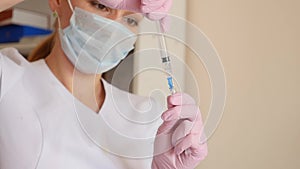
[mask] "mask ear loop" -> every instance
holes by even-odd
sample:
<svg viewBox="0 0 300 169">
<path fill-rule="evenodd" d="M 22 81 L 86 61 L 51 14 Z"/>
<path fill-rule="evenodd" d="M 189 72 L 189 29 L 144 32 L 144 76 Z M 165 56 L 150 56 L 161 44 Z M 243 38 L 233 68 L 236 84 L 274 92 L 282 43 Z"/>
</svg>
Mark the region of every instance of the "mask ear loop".
<svg viewBox="0 0 300 169">
<path fill-rule="evenodd" d="M 72 11 L 73 13 L 74 11 L 74 9 L 72 5 L 71 0 L 67 0 L 68 3 L 70 8 Z"/>
<path fill-rule="evenodd" d="M 58 15 L 57 11 L 54 11 L 53 13 L 53 17 L 57 18 L 58 24 L 58 28 L 60 29 L 61 28 L 61 24 L 59 15 Z"/>
</svg>

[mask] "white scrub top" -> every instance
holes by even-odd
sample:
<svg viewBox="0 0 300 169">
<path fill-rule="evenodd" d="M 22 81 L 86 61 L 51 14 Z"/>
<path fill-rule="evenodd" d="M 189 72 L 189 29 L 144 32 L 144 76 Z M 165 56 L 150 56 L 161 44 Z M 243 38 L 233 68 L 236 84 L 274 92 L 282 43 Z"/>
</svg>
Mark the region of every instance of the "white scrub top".
<svg viewBox="0 0 300 169">
<path fill-rule="evenodd" d="M 7 169 L 117 169 L 144 169 L 151 168 L 152 157 L 148 155 L 152 154 L 154 137 L 157 129 L 161 123 L 160 116 L 162 109 L 153 99 L 134 95 L 116 88 L 103 80 L 106 96 L 100 111 L 98 114 L 92 111 L 75 98 L 56 78 L 52 73 L 43 59 L 35 62 L 30 63 L 20 55 L 16 49 L 10 48 L 0 50 L 0 169 Z"/>
</svg>

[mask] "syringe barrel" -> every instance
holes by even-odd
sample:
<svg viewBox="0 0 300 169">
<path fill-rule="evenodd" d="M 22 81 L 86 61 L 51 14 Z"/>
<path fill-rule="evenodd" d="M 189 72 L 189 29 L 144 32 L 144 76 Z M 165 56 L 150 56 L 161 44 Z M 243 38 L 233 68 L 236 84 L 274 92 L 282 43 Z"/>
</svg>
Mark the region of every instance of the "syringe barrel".
<svg viewBox="0 0 300 169">
<path fill-rule="evenodd" d="M 166 72 L 170 77 L 172 74 L 172 70 L 171 63 L 170 62 L 166 62 L 164 63 L 163 64 L 163 69 L 165 70 L 165 74 Z"/>
<path fill-rule="evenodd" d="M 171 94 L 175 94 L 176 92 L 174 88 L 173 80 L 172 75 L 172 70 L 170 58 L 168 54 L 168 52 L 165 37 L 160 28 L 159 22 L 157 22 L 157 28 L 160 33 L 162 33 L 160 37 L 159 38 L 159 42 L 161 50 L 161 56 L 163 68 L 164 69 L 166 74 L 167 74 L 167 79 L 169 88 L 171 92 Z"/>
</svg>

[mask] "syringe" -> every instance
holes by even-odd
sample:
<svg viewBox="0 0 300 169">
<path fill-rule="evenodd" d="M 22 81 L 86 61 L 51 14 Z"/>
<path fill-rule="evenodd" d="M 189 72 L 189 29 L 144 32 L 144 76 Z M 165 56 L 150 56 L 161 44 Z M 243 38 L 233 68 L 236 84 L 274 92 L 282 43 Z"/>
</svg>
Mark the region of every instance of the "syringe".
<svg viewBox="0 0 300 169">
<path fill-rule="evenodd" d="M 157 29 L 160 34 L 159 39 L 161 52 L 161 56 L 163 67 L 167 75 L 167 80 L 170 92 L 172 93 L 170 94 L 175 94 L 176 92 L 174 86 L 172 74 L 172 70 L 170 56 L 168 55 L 168 51 L 167 49 L 165 37 L 161 29 L 159 21 L 157 21 Z"/>
</svg>

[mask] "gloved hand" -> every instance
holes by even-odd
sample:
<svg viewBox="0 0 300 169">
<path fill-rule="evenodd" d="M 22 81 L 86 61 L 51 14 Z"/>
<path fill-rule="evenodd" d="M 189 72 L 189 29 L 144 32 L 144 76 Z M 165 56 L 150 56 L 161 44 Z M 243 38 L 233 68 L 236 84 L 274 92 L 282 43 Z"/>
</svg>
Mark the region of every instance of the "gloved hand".
<svg viewBox="0 0 300 169">
<path fill-rule="evenodd" d="M 200 137 L 203 132 L 203 125 L 200 111 L 198 107 L 192 97 L 187 94 L 183 93 L 177 93 L 168 97 L 168 110 L 162 114 L 163 124 L 159 127 L 155 141 L 154 150 L 154 155 L 152 163 L 152 169 L 193 169 L 206 157 L 208 152 L 206 143 L 200 143 Z"/>
<path fill-rule="evenodd" d="M 1 0 L 0 3 L 0 12 L 7 9 L 20 2 L 25 1 L 23 0 Z"/>
<path fill-rule="evenodd" d="M 151 20 L 158 21 L 159 19 L 161 26 L 163 32 L 167 31 L 169 22 L 167 15 L 172 5 L 172 0 L 97 0 L 102 4 L 115 9 L 122 9 L 137 12 L 142 13 L 148 18 Z"/>
</svg>

